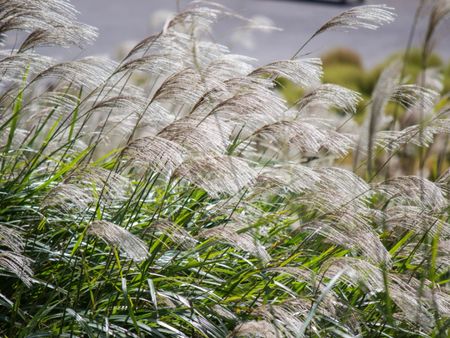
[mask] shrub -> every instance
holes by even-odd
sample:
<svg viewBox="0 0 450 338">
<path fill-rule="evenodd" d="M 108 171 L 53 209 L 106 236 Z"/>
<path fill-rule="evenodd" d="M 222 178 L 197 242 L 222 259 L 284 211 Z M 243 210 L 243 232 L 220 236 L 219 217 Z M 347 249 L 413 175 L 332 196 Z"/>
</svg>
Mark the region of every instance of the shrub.
<svg viewBox="0 0 450 338">
<path fill-rule="evenodd" d="M 321 56 L 324 68 L 331 66 L 338 65 L 350 65 L 360 69 L 364 68 L 362 62 L 360 55 L 356 52 L 350 49 L 342 48 L 334 48 Z"/>
<path fill-rule="evenodd" d="M 363 83 L 363 77 L 361 73 L 361 69 L 352 65 L 340 64 L 342 65 L 337 65 L 329 66 L 324 69 L 324 82 L 334 83 L 354 90 L 358 90 L 362 87 Z"/>
</svg>

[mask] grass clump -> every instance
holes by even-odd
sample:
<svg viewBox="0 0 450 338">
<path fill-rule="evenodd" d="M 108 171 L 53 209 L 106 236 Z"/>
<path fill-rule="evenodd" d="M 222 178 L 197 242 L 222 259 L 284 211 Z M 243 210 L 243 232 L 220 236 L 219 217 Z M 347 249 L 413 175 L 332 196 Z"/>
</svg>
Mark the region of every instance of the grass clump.
<svg viewBox="0 0 450 338">
<path fill-rule="evenodd" d="M 450 299 L 448 284 L 449 226 L 447 212 L 448 173 L 441 170 L 436 181 L 427 180 L 421 166 L 418 175 L 382 177 L 374 160 L 379 153 L 393 157 L 409 143 L 424 149 L 448 129 L 447 106 L 434 113 L 437 93 L 428 87 L 403 83 L 396 66 L 386 68 L 373 95 L 370 122 L 359 129 L 349 123 L 360 98 L 358 92 L 321 82 L 322 68 L 320 58 L 292 58 L 257 67 L 251 58 L 230 54 L 226 47 L 203 38 L 218 17 L 232 14 L 218 4 L 194 2 L 165 24 L 163 31 L 138 43 L 121 62 L 95 57 L 61 63 L 35 52 L 42 45 L 80 45 L 91 41 L 96 30 L 76 22 L 75 9 L 63 0 L 38 1 L 0 0 L 1 34 L 20 29 L 30 34 L 16 47 L 1 54 L 0 187 L 0 332 L 7 337 L 50 336 L 126 337 L 359 336 L 445 336 L 449 331 Z M 314 36 L 339 28 L 375 28 L 394 19 L 390 8 L 376 5 L 350 9 L 322 26 Z M 389 101 L 395 101 L 411 114 L 419 107 L 432 115 L 402 129 L 385 130 L 385 109 Z M 282 77 L 302 88 L 302 98 L 288 103 L 276 90 Z M 338 166 L 352 154 L 356 170 Z M 146 74 L 147 80 L 133 85 L 134 73 Z"/>
</svg>

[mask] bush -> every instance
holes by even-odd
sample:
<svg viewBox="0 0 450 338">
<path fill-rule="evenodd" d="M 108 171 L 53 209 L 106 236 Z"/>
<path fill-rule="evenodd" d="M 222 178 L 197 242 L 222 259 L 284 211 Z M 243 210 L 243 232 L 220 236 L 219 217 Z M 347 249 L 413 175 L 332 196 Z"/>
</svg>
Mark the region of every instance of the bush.
<svg viewBox="0 0 450 338">
<path fill-rule="evenodd" d="M 363 83 L 363 77 L 360 69 L 354 66 L 350 65 L 342 64 L 344 65 L 335 65 L 324 68 L 324 82 L 333 83 L 346 87 L 350 89 L 358 91 L 362 87 Z"/>
<path fill-rule="evenodd" d="M 342 48 L 336 48 L 327 52 L 321 56 L 324 68 L 331 66 L 340 65 L 349 65 L 359 69 L 363 69 L 362 61 L 360 55 L 356 52 L 350 49 Z"/>
</svg>

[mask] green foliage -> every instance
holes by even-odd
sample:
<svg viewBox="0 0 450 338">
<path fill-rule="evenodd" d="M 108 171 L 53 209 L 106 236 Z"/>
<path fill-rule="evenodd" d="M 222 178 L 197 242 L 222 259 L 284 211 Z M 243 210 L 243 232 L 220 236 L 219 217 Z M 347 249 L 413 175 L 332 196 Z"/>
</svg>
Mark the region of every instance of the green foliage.
<svg viewBox="0 0 450 338">
<path fill-rule="evenodd" d="M 363 81 L 361 74 L 361 69 L 357 67 L 352 65 L 343 64 L 341 65 L 335 65 L 329 66 L 324 69 L 324 80 L 328 83 L 335 83 L 344 86 L 353 90 L 358 90 L 362 87 Z"/>
<path fill-rule="evenodd" d="M 350 49 L 342 48 L 336 48 L 327 52 L 321 56 L 322 61 L 325 68 L 335 65 L 350 65 L 360 69 L 364 68 L 363 67 L 362 60 L 358 53 Z"/>
<path fill-rule="evenodd" d="M 291 81 L 290 81 L 285 78 L 281 78 L 277 79 L 278 90 L 282 93 L 282 94 L 284 98 L 285 98 L 289 105 L 293 105 L 297 103 L 299 99 L 303 96 L 304 92 L 302 88 Z"/>
<path fill-rule="evenodd" d="M 450 91 L 450 61 L 449 64 L 445 67 L 444 72 L 444 78 L 443 82 L 444 86 L 443 92 L 445 93 L 449 93 Z"/>
</svg>

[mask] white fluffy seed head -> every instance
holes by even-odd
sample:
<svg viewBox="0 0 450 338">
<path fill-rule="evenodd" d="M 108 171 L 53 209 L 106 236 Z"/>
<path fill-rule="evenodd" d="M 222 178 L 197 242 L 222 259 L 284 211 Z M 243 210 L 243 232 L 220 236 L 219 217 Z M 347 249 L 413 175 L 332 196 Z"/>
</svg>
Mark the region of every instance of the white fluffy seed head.
<svg viewBox="0 0 450 338">
<path fill-rule="evenodd" d="M 332 30 L 338 30 L 357 29 L 362 28 L 374 30 L 386 24 L 393 22 L 396 16 L 393 12 L 393 8 L 383 5 L 366 5 L 352 8 L 336 16 L 323 25 L 315 34 L 316 35 Z"/>
<path fill-rule="evenodd" d="M 242 228 L 235 224 L 225 224 L 201 231 L 198 236 L 201 238 L 213 238 L 218 239 L 227 243 L 233 246 L 238 249 L 245 251 L 255 256 L 260 259 L 265 263 L 269 262 L 271 258 L 263 245 L 253 236 L 247 232 L 242 232 L 238 231 Z"/>
<path fill-rule="evenodd" d="M 147 245 L 140 239 L 125 229 L 113 223 L 105 221 L 93 221 L 88 227 L 88 233 L 97 237 L 98 237 L 106 242 L 110 245 L 117 247 L 128 257 L 133 260 L 138 262 L 146 259 L 148 251 Z"/>
</svg>

